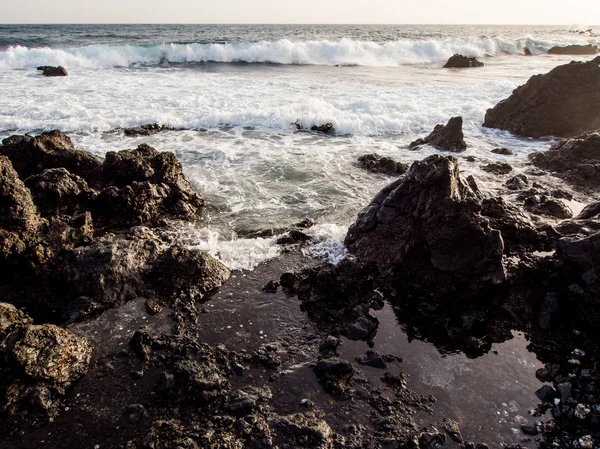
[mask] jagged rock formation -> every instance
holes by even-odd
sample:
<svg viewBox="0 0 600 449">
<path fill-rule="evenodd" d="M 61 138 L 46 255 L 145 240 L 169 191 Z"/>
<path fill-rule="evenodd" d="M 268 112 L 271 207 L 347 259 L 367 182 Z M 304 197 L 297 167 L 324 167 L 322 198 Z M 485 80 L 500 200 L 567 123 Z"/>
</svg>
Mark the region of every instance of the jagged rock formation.
<svg viewBox="0 0 600 449">
<path fill-rule="evenodd" d="M 415 149 L 422 145 L 429 144 L 440 150 L 455 152 L 461 152 L 466 150 L 467 146 L 464 140 L 464 135 L 462 129 L 463 120 L 462 117 L 452 117 L 446 125 L 439 124 L 435 126 L 434 130 L 426 137 L 412 142 L 409 146 L 410 149 Z"/>
</svg>

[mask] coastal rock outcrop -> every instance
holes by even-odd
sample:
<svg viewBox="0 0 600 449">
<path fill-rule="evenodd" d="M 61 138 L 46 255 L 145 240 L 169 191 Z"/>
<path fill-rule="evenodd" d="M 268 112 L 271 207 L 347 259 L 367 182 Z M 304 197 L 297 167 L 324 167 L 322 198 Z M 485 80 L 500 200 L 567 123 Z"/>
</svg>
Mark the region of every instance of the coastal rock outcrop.
<svg viewBox="0 0 600 449">
<path fill-rule="evenodd" d="M 576 138 L 562 141 L 555 144 L 548 151 L 535 153 L 531 155 L 531 160 L 534 165 L 543 169 L 548 170 L 572 184 L 580 188 L 592 190 L 597 189 L 600 185 L 600 134 L 591 134 L 583 135 Z"/>
<path fill-rule="evenodd" d="M 102 163 L 100 158 L 85 151 L 75 149 L 69 137 L 60 131 L 45 132 L 35 137 L 28 135 L 14 135 L 3 140 L 0 149 L 0 154 L 9 158 L 16 171 L 23 180 L 30 176 L 40 173 L 44 170 L 54 168 L 63 168 L 76 175 L 87 178 L 99 170 Z"/>
<path fill-rule="evenodd" d="M 480 214 L 481 204 L 479 197 L 459 174 L 458 161 L 454 158 L 435 155 L 413 164 L 405 176 L 383 189 L 359 215 L 357 220 L 349 229 L 345 242 L 349 252 L 364 261 L 376 264 L 383 273 L 393 271 L 392 277 L 401 277 L 411 283 L 444 293 L 463 291 L 476 291 L 487 286 L 502 283 L 505 279 L 502 257 L 504 246 L 500 231 L 491 228 L 488 220 Z"/>
<path fill-rule="evenodd" d="M 123 131 L 125 135 L 130 137 L 139 136 L 146 136 L 154 134 L 163 131 L 172 130 L 173 128 L 165 125 L 161 125 L 157 123 L 152 123 L 148 124 L 141 125 L 136 127 L 124 128 Z"/>
<path fill-rule="evenodd" d="M 372 153 L 358 157 L 358 162 L 359 166 L 373 173 L 383 173 L 392 176 L 396 176 L 404 174 L 408 169 L 408 164 L 396 161 L 394 159 L 380 155 L 376 153 Z"/>
<path fill-rule="evenodd" d="M 462 128 L 463 122 L 462 117 L 452 117 L 446 125 L 439 124 L 435 126 L 433 131 L 426 137 L 412 142 L 409 146 L 410 149 L 415 149 L 423 145 L 428 144 L 440 150 L 455 152 L 461 152 L 466 150 L 467 146 L 464 140 L 464 136 Z"/>
<path fill-rule="evenodd" d="M 559 55 L 594 55 L 600 52 L 598 46 L 591 44 L 586 45 L 579 45 L 557 46 L 553 46 L 548 50 L 548 54 Z"/>
<path fill-rule="evenodd" d="M 36 70 L 41 71 L 43 75 L 49 77 L 64 76 L 68 76 L 68 71 L 62 66 L 40 66 L 36 68 L 38 69 Z"/>
<path fill-rule="evenodd" d="M 517 135 L 538 138 L 544 136 L 572 137 L 583 133 L 600 129 L 600 56 L 588 62 L 574 62 L 556 67 L 548 73 L 531 77 L 526 84 L 515 89 L 510 97 L 502 101 L 492 108 L 487 110 L 483 126 L 507 130 Z"/>
<path fill-rule="evenodd" d="M 25 252 L 29 244 L 36 235 L 40 224 L 40 219 L 30 192 L 19 177 L 8 158 L 0 155 L 0 203 L 2 207 L 0 211 L 0 262 L 5 262 L 15 258 Z"/>
<path fill-rule="evenodd" d="M 481 62 L 474 57 L 468 57 L 460 54 L 456 54 L 451 57 L 447 61 L 443 68 L 464 68 L 481 67 L 485 64 Z"/>
</svg>

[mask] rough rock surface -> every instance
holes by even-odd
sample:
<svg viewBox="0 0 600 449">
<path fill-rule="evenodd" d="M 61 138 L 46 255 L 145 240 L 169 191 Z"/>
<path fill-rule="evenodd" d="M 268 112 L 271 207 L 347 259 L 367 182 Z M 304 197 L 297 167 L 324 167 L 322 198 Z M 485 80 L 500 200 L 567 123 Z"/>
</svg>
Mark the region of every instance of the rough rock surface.
<svg viewBox="0 0 600 449">
<path fill-rule="evenodd" d="M 545 195 L 539 195 L 535 194 L 527 197 L 524 204 L 526 210 L 537 215 L 544 215 L 562 219 L 573 218 L 573 213 L 570 208 L 560 201 L 549 197 Z"/>
<path fill-rule="evenodd" d="M 480 214 L 481 204 L 477 195 L 460 175 L 457 159 L 434 155 L 412 165 L 406 176 L 383 189 L 359 215 L 357 220 L 349 229 L 345 242 L 350 252 L 364 261 L 376 264 L 384 272 L 391 269 L 415 283 L 445 292 L 475 289 L 503 282 L 505 278 L 502 257 L 504 246 L 500 232 L 490 228 L 489 221 Z"/>
<path fill-rule="evenodd" d="M 62 66 L 40 66 L 36 69 L 43 72 L 42 73 L 43 75 L 49 77 L 64 76 L 68 76 L 68 71 Z"/>
<path fill-rule="evenodd" d="M 548 50 L 548 54 L 561 55 L 594 55 L 600 52 L 598 46 L 590 44 L 586 45 L 579 45 L 557 46 L 552 47 Z"/>
<path fill-rule="evenodd" d="M 466 150 L 467 146 L 464 140 L 464 135 L 462 129 L 463 120 L 462 117 L 452 117 L 446 125 L 439 124 L 435 126 L 434 130 L 426 137 L 412 142 L 409 146 L 410 149 L 415 149 L 422 145 L 429 144 L 440 150 L 455 152 L 461 152 Z"/>
<path fill-rule="evenodd" d="M 14 324 L 30 324 L 32 321 L 28 316 L 19 310 L 11 304 L 5 303 L 0 303 L 0 336 L 11 326 Z"/>
<path fill-rule="evenodd" d="M 526 84 L 515 89 L 510 97 L 502 101 L 486 112 L 483 126 L 507 130 L 517 135 L 538 138 L 544 136 L 572 137 L 582 133 L 600 129 L 600 56 L 591 61 L 585 62 L 574 62 L 556 67 L 548 73 L 531 77 Z"/>
<path fill-rule="evenodd" d="M 497 175 L 504 175 L 508 174 L 512 171 L 512 167 L 510 164 L 502 162 L 493 162 L 481 167 L 483 171 Z"/>
<path fill-rule="evenodd" d="M 39 174 L 31 176 L 25 179 L 25 184 L 30 191 L 34 201 L 38 208 L 42 216 L 49 216 L 59 214 L 66 214 L 70 215 L 90 209 L 95 198 L 96 194 L 88 185 L 84 179 L 76 175 L 72 174 L 64 168 L 53 168 L 44 171 Z"/>
<path fill-rule="evenodd" d="M 150 124 L 145 124 L 137 127 L 125 128 L 123 130 L 124 134 L 131 137 L 134 136 L 146 136 L 154 134 L 163 131 L 171 130 L 171 128 L 167 126 L 156 123 L 152 123 Z"/>
<path fill-rule="evenodd" d="M 408 169 L 408 164 L 396 161 L 394 159 L 383 156 L 376 153 L 372 153 L 358 157 L 358 162 L 359 166 L 373 173 L 383 173 L 392 176 L 396 176 L 404 174 Z"/>
<path fill-rule="evenodd" d="M 44 170 L 52 168 L 65 168 L 71 173 L 85 178 L 100 169 L 101 159 L 87 152 L 75 149 L 70 139 L 60 131 L 53 131 L 43 133 L 35 137 L 27 135 L 16 135 L 4 139 L 0 148 L 0 155 L 4 155 L 10 159 L 15 169 L 23 180 L 32 175 L 40 173 Z"/>
<path fill-rule="evenodd" d="M 462 68 L 481 67 L 485 65 L 481 62 L 474 57 L 469 57 L 458 54 L 456 54 L 450 57 L 444 66 L 444 68 Z"/>
<path fill-rule="evenodd" d="M 87 340 L 77 336 L 71 332 L 53 325 L 25 325 L 15 327 L 9 330 L 0 344 L 0 353 L 4 354 L 6 363 L 30 380 L 43 382 L 50 387 L 60 391 L 69 386 L 76 380 L 86 373 L 90 361 L 92 349 Z"/>
<path fill-rule="evenodd" d="M 40 223 L 40 219 L 29 190 L 25 186 L 7 157 L 0 155 L 0 261 L 4 261 L 23 253 L 31 240 L 35 237 Z"/>
<path fill-rule="evenodd" d="M 534 165 L 538 167 L 552 172 L 575 186 L 586 189 L 597 189 L 600 185 L 600 134 L 587 134 L 576 138 L 562 141 L 555 144 L 548 151 L 535 153 L 531 155 L 531 160 Z"/>
</svg>

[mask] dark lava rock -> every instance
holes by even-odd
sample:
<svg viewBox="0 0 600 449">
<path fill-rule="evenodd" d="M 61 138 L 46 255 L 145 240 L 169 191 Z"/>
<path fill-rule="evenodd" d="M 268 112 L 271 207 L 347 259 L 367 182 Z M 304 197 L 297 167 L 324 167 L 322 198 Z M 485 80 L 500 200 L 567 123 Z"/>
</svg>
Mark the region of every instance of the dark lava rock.
<svg viewBox="0 0 600 449">
<path fill-rule="evenodd" d="M 355 359 L 360 365 L 364 365 L 369 366 L 380 369 L 387 369 L 388 365 L 387 363 L 381 355 L 375 351 L 369 349 L 365 355 L 355 357 Z"/>
<path fill-rule="evenodd" d="M 314 219 L 309 217 L 295 224 L 296 227 L 303 229 L 307 229 L 313 227 L 316 223 Z"/>
<path fill-rule="evenodd" d="M 524 55 L 527 56 L 532 56 L 532 54 L 531 50 L 528 49 L 530 48 L 525 47 L 524 50 Z"/>
<path fill-rule="evenodd" d="M 36 68 L 38 69 L 36 70 L 41 71 L 43 75 L 49 77 L 64 76 L 68 76 L 68 73 L 66 69 L 62 66 L 40 66 Z"/>
<path fill-rule="evenodd" d="M 298 276 L 293 273 L 289 272 L 287 273 L 283 273 L 280 278 L 279 283 L 283 291 L 287 294 L 295 294 L 300 286 L 300 280 Z"/>
<path fill-rule="evenodd" d="M 329 449 L 333 447 L 334 438 L 334 434 L 327 422 L 319 418 L 313 413 L 301 413 L 282 417 L 278 417 L 272 420 L 273 425 L 282 435 L 281 437 L 283 444 L 276 447 L 285 447 L 319 449 Z"/>
<path fill-rule="evenodd" d="M 480 168 L 485 171 L 497 175 L 504 175 L 509 173 L 512 171 L 512 167 L 510 164 L 502 162 L 492 162 Z"/>
<path fill-rule="evenodd" d="M 32 322 L 31 318 L 11 304 L 5 303 L 0 303 L 0 336 L 6 331 L 13 325 L 26 324 L 31 324 Z"/>
<path fill-rule="evenodd" d="M 519 174 L 506 181 L 505 186 L 510 190 L 523 190 L 529 186 L 529 182 L 527 176 L 523 174 Z"/>
<path fill-rule="evenodd" d="M 457 161 L 454 157 L 434 155 L 413 164 L 406 175 L 383 189 L 359 215 L 357 220 L 349 229 L 345 242 L 350 252 L 366 262 L 374 263 L 384 272 L 394 271 L 395 275 L 425 288 L 447 293 L 468 289 L 477 290 L 483 287 L 500 283 L 506 280 L 502 260 L 504 246 L 500 232 L 491 228 L 488 220 L 481 215 L 481 202 L 477 195 L 467 184 L 460 175 Z"/>
<path fill-rule="evenodd" d="M 164 125 L 160 125 L 157 123 L 150 124 L 145 124 L 137 127 L 125 128 L 123 130 L 124 134 L 129 137 L 136 136 L 146 136 L 160 132 L 168 130 L 172 130 L 172 128 Z"/>
<path fill-rule="evenodd" d="M 0 212 L 0 263 L 25 252 L 28 246 L 36 235 L 41 222 L 29 190 L 25 186 L 14 169 L 9 159 L 4 156 L 0 156 Z"/>
<path fill-rule="evenodd" d="M 0 154 L 9 158 L 21 179 L 25 179 L 30 176 L 51 168 L 64 168 L 71 173 L 85 178 L 98 171 L 102 163 L 101 159 L 87 152 L 75 149 L 69 137 L 58 130 L 43 133 L 35 137 L 27 135 L 14 135 L 3 140 L 0 149 Z"/>
<path fill-rule="evenodd" d="M 72 215 L 78 212 L 82 212 L 93 207 L 92 203 L 95 198 L 95 193 L 88 185 L 84 179 L 76 175 L 71 174 L 64 168 L 53 168 L 44 171 L 39 174 L 28 177 L 25 181 L 25 184 L 30 190 L 35 203 L 43 216 L 52 216 L 58 214 L 65 214 Z"/>
<path fill-rule="evenodd" d="M 584 207 L 577 217 L 577 219 L 589 219 L 597 217 L 600 215 L 600 201 L 596 201 L 591 203 Z"/>
<path fill-rule="evenodd" d="M 86 339 L 76 335 L 69 331 L 53 325 L 30 325 L 11 326 L 0 343 L 0 354 L 11 369 L 15 370 L 20 376 L 31 381 L 40 382 L 62 393 L 75 381 L 86 373 L 91 358 L 92 348 Z"/>
<path fill-rule="evenodd" d="M 575 62 L 557 67 L 548 73 L 531 77 L 526 84 L 515 89 L 510 97 L 502 101 L 486 112 L 483 126 L 507 130 L 517 135 L 538 138 L 544 136 L 572 137 L 587 131 L 595 131 L 600 129 L 600 56 L 591 61 L 585 62 Z"/>
<path fill-rule="evenodd" d="M 569 182 L 578 187 L 589 189 L 597 189 L 600 185 L 600 134 L 588 134 L 580 137 L 559 142 L 552 146 L 548 151 L 535 153 L 531 155 L 531 161 L 535 166 L 552 172 Z"/>
<path fill-rule="evenodd" d="M 548 385 L 544 385 L 539 389 L 535 392 L 536 395 L 541 401 L 548 402 L 552 401 L 556 396 L 556 392 L 552 387 Z"/>
<path fill-rule="evenodd" d="M 573 213 L 570 208 L 560 201 L 550 198 L 545 195 L 530 195 L 525 201 L 525 209 L 532 213 L 539 215 L 544 215 L 562 219 L 573 218 Z"/>
<path fill-rule="evenodd" d="M 279 286 L 279 283 L 271 280 L 264 286 L 263 285 L 262 291 L 263 291 L 267 293 L 276 293 Z"/>
<path fill-rule="evenodd" d="M 596 294 L 600 292 L 600 231 L 588 237 L 582 238 L 576 238 L 566 237 L 559 240 L 557 244 L 557 255 L 561 260 L 575 269 L 580 282 L 590 291 Z"/>
<path fill-rule="evenodd" d="M 351 363 L 349 362 L 336 359 L 327 359 L 318 362 L 314 369 L 316 375 L 327 393 L 339 395 L 346 393 L 349 387 L 348 384 L 354 374 L 354 369 Z"/>
<path fill-rule="evenodd" d="M 511 150 L 507 148 L 496 148 L 491 151 L 492 153 L 502 155 L 514 155 L 514 152 Z"/>
<path fill-rule="evenodd" d="M 358 162 L 361 167 L 373 173 L 382 173 L 392 176 L 403 175 L 408 169 L 408 164 L 396 161 L 390 158 L 382 156 L 376 153 L 365 155 L 358 157 Z"/>
<path fill-rule="evenodd" d="M 361 314 L 358 319 L 347 326 L 342 332 L 347 338 L 354 341 L 367 340 L 375 335 L 379 323 L 378 319 L 373 317 L 368 314 Z"/>
<path fill-rule="evenodd" d="M 192 189 L 191 185 L 183 174 L 181 165 L 174 154 L 169 152 L 160 152 L 143 143 L 134 150 L 125 150 L 117 152 L 108 152 L 102 167 L 102 179 L 104 183 L 111 185 L 102 191 L 97 200 L 97 213 L 116 223 L 132 226 L 151 223 L 160 217 L 170 215 L 177 218 L 190 219 L 198 216 L 204 204 L 202 197 Z"/>
<path fill-rule="evenodd" d="M 578 45 L 558 46 L 554 46 L 548 50 L 548 54 L 561 55 L 594 55 L 600 52 L 598 46 L 590 44 L 586 45 Z"/>
<path fill-rule="evenodd" d="M 115 306 L 139 296 L 143 296 L 146 288 L 145 275 L 148 269 L 148 264 L 158 258 L 163 244 L 148 228 L 134 228 L 128 233 L 117 235 L 108 234 L 98 239 L 91 245 L 77 248 L 73 250 L 70 263 L 64 269 L 64 277 L 71 289 L 71 297 L 85 296 L 102 305 L 102 309 Z"/>
<path fill-rule="evenodd" d="M 154 285 L 154 289 L 164 298 L 183 296 L 192 300 L 201 300 L 219 287 L 229 278 L 230 272 L 223 264 L 211 256 L 208 252 L 196 249 L 190 249 L 176 244 L 168 248 L 154 263 L 154 268 L 149 277 L 148 282 Z"/>
<path fill-rule="evenodd" d="M 421 145 L 428 144 L 440 150 L 455 152 L 461 152 L 466 150 L 467 146 L 464 140 L 464 135 L 462 129 L 463 120 L 462 117 L 452 117 L 446 125 L 439 124 L 435 126 L 434 130 L 425 138 L 416 140 L 409 145 L 409 149 L 415 149 Z"/>
<path fill-rule="evenodd" d="M 443 68 L 462 68 L 481 67 L 485 64 L 481 62 L 474 57 L 468 57 L 458 54 L 456 54 L 449 58 L 449 59 L 446 63 Z"/>
</svg>

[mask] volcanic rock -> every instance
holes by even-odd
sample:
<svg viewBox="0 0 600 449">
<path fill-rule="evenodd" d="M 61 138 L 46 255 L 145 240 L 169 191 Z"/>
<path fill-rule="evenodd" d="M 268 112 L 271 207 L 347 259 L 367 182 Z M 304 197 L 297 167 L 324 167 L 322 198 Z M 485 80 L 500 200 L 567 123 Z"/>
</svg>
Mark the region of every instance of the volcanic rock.
<svg viewBox="0 0 600 449">
<path fill-rule="evenodd" d="M 464 135 L 462 129 L 463 120 L 462 117 L 452 117 L 446 125 L 439 124 L 435 126 L 434 130 L 425 138 L 416 140 L 409 145 L 409 149 L 415 149 L 422 145 L 429 144 L 440 150 L 455 152 L 461 152 L 466 150 L 467 146 L 464 140 Z"/>
<path fill-rule="evenodd" d="M 600 215 L 600 201 L 596 201 L 591 203 L 584 207 L 577 217 L 577 219 L 589 219 L 597 217 Z"/>
<path fill-rule="evenodd" d="M 4 356 L 7 366 L 31 381 L 42 382 L 48 386 L 61 392 L 86 373 L 89 365 L 92 350 L 90 345 L 85 338 L 77 336 L 71 332 L 53 325 L 22 325 L 11 328 L 0 343 L 0 353 Z"/>
<path fill-rule="evenodd" d="M 597 189 L 600 185 L 600 134 L 589 134 L 580 136 L 580 137 L 559 142 L 552 146 L 548 151 L 535 153 L 531 155 L 531 160 L 534 165 L 538 167 L 552 172 L 576 186 L 586 189 Z"/>
<path fill-rule="evenodd" d="M 496 148 L 490 151 L 493 152 L 491 153 L 502 155 L 514 155 L 514 152 L 511 150 L 507 148 Z"/>
<path fill-rule="evenodd" d="M 451 57 L 447 61 L 443 68 L 462 68 L 481 67 L 485 64 L 481 62 L 474 57 L 468 57 L 458 54 L 456 54 Z"/>
<path fill-rule="evenodd" d="M 548 73 L 531 77 L 527 83 L 514 90 L 511 96 L 487 111 L 483 126 L 507 130 L 517 135 L 538 138 L 544 136 L 572 137 L 584 132 L 600 130 L 600 56 L 591 61 L 585 62 L 575 62 L 557 67 Z"/>
<path fill-rule="evenodd" d="M 530 195 L 525 201 L 525 209 L 537 215 L 544 215 L 562 219 L 572 218 L 573 214 L 572 210 L 562 202 L 552 198 L 550 198 L 545 195 Z"/>
<path fill-rule="evenodd" d="M 393 176 L 403 175 L 408 169 L 408 164 L 396 161 L 390 158 L 374 153 L 373 154 L 363 155 L 358 158 L 359 167 L 360 166 L 368 171 L 375 173 L 381 173 Z"/>
<path fill-rule="evenodd" d="M 62 66 L 40 66 L 36 69 L 43 72 L 42 73 L 43 75 L 49 77 L 64 76 L 68 76 L 68 73 L 66 69 Z"/>
<path fill-rule="evenodd" d="M 53 168 L 44 171 L 39 174 L 31 176 L 25 180 L 25 184 L 31 192 L 34 201 L 43 216 L 50 216 L 58 214 L 72 214 L 90 209 L 96 193 L 90 188 L 84 179 L 76 175 L 71 174 L 64 168 Z"/>
<path fill-rule="evenodd" d="M 502 257 L 504 247 L 500 231 L 491 228 L 488 220 L 481 215 L 481 204 L 478 196 L 459 174 L 458 162 L 454 157 L 435 155 L 413 164 L 405 176 L 383 189 L 359 215 L 357 220 L 349 229 L 345 242 L 349 252 L 364 261 L 376 264 L 382 272 L 392 271 L 397 275 L 419 285 L 446 293 L 468 289 L 476 290 L 484 286 L 503 282 L 505 278 Z"/>
<path fill-rule="evenodd" d="M 43 133 L 35 137 L 27 135 L 14 135 L 3 140 L 0 149 L 0 154 L 9 158 L 21 179 L 40 173 L 44 170 L 52 168 L 64 168 L 71 173 L 86 178 L 100 169 L 101 159 L 87 152 L 75 149 L 69 137 L 57 130 Z"/>
<path fill-rule="evenodd" d="M 0 335 L 5 332 L 8 328 L 14 324 L 29 324 L 33 321 L 27 315 L 19 310 L 11 304 L 5 303 L 0 303 Z"/>
<path fill-rule="evenodd" d="M 136 136 L 146 136 L 157 133 L 163 131 L 169 130 L 173 129 L 164 125 L 160 125 L 157 123 L 150 124 L 145 124 L 137 127 L 125 128 L 123 130 L 124 134 L 129 137 Z"/>
<path fill-rule="evenodd" d="M 501 162 L 494 162 L 486 165 L 482 167 L 482 170 L 497 175 L 504 175 L 509 173 L 512 171 L 512 167 L 510 164 Z"/>
<path fill-rule="evenodd" d="M 510 190 L 523 190 L 529 186 L 529 182 L 527 176 L 523 174 L 519 174 L 506 181 L 505 186 Z"/>
<path fill-rule="evenodd" d="M 14 169 L 9 159 L 4 156 L 0 156 L 0 202 L 1 206 L 0 211 L 0 261 L 4 261 L 26 251 L 28 245 L 36 235 L 40 223 L 40 219 L 29 190 L 25 186 Z"/>
</svg>

